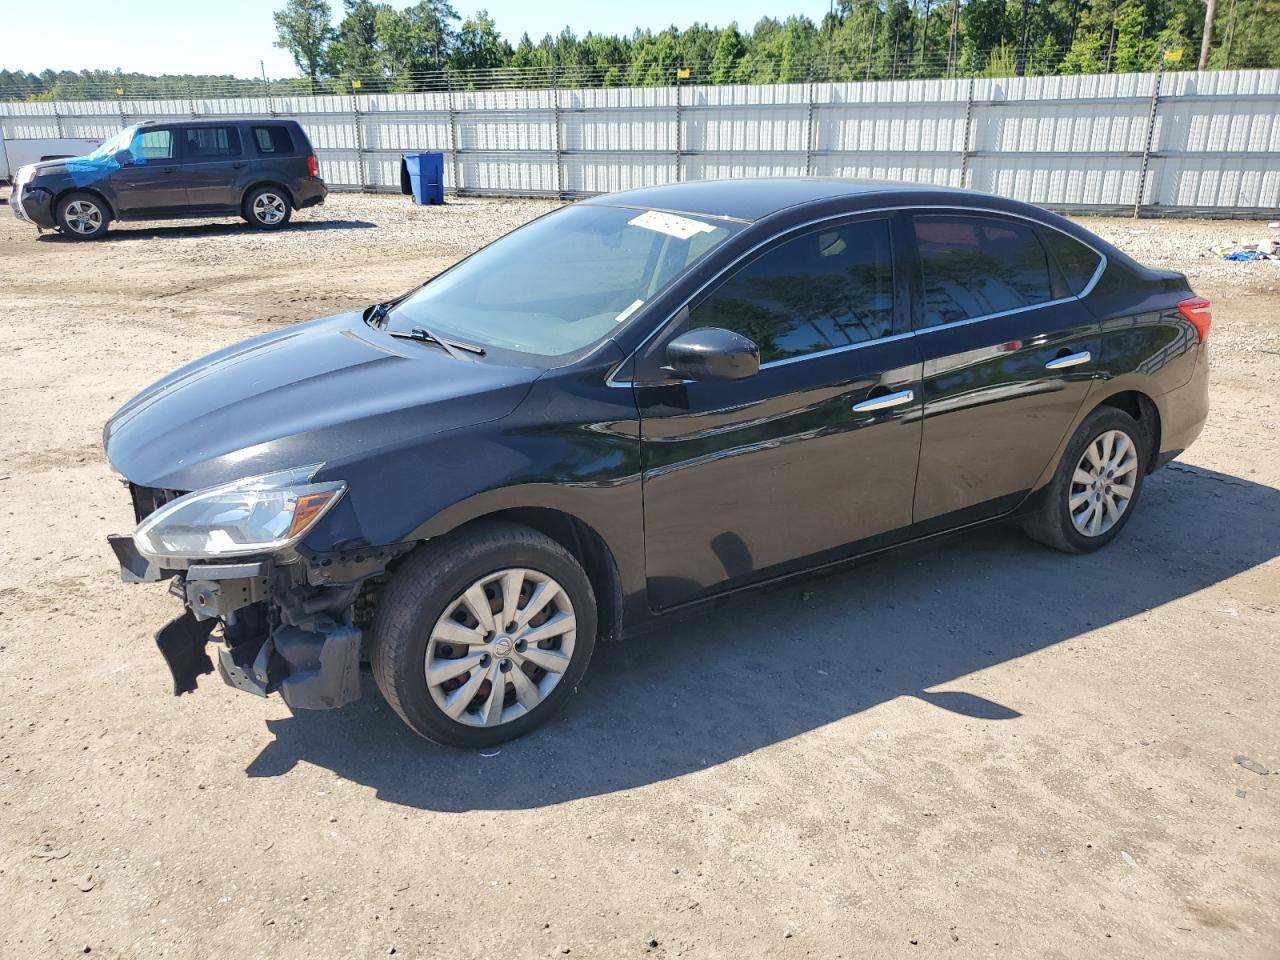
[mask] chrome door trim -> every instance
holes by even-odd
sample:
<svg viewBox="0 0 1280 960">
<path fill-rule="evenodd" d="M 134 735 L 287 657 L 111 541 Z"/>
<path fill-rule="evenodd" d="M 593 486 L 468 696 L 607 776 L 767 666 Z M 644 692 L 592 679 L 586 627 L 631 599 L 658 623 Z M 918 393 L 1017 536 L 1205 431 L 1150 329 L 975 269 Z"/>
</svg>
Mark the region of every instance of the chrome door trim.
<svg viewBox="0 0 1280 960">
<path fill-rule="evenodd" d="M 666 315 L 630 353 L 610 369 L 604 384 L 611 387 L 633 387 L 633 381 L 616 381 L 615 375 L 644 348 L 679 313 L 711 286 L 726 277 L 744 261 L 775 240 L 834 220 L 851 219 L 879 214 L 918 211 L 958 211 L 1019 219 L 1047 229 L 1052 229 L 1093 251 L 1100 259 L 1092 278 L 1079 294 L 1027 306 L 919 329 L 887 337 L 763 364 L 762 369 L 769 365 L 797 361 L 890 340 L 1006 316 L 1083 299 L 1092 291 L 1108 265 L 1108 258 L 1102 251 L 1059 228 L 1029 215 L 960 204 L 907 204 L 836 213 L 809 220 L 786 231 L 763 239 L 741 254 L 702 284 Z M 689 211 L 683 211 L 686 215 L 700 216 Z"/>
<path fill-rule="evenodd" d="M 878 411 L 912 403 L 914 399 L 914 391 L 909 389 L 883 395 L 854 404 L 851 409 L 856 413 L 864 413 Z"/>
<path fill-rule="evenodd" d="M 1045 363 L 1045 369 L 1052 370 L 1060 370 L 1088 363 L 1092 360 L 1090 351 L 1086 350 L 1056 358 Z"/>
</svg>

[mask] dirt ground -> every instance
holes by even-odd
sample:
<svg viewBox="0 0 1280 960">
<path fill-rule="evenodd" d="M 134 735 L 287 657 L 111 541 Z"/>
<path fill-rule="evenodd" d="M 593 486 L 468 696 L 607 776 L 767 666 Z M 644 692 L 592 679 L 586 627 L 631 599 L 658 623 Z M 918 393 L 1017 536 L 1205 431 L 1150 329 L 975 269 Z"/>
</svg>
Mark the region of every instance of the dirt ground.
<svg viewBox="0 0 1280 960">
<path fill-rule="evenodd" d="M 1204 252 L 1212 242 L 1259 240 L 1267 224 L 1093 220 L 1088 225 L 1153 265 L 1185 270 L 1214 304 L 1212 415 L 1202 438 L 1178 463 L 1154 476 L 1124 537 L 1098 555 L 1067 558 L 1032 544 L 1013 529 L 993 529 L 883 557 L 844 572 L 751 597 L 597 653 L 581 691 L 560 719 L 493 756 L 437 748 L 408 734 L 366 680 L 366 698 L 343 711 L 299 715 L 206 678 L 198 694 L 177 700 L 150 634 L 176 611 L 164 588 L 121 585 L 104 536 L 131 528 L 130 506 L 100 453 L 101 424 L 130 395 L 175 366 L 263 329 L 386 299 L 549 204 L 468 200 L 423 210 L 399 198 L 335 196 L 284 234 L 258 235 L 240 223 L 119 227 L 99 244 L 69 244 L 0 214 L 0 957 L 360 958 L 877 957 L 1280 957 L 1280 301 L 1280 263 L 1223 264 Z"/>
</svg>

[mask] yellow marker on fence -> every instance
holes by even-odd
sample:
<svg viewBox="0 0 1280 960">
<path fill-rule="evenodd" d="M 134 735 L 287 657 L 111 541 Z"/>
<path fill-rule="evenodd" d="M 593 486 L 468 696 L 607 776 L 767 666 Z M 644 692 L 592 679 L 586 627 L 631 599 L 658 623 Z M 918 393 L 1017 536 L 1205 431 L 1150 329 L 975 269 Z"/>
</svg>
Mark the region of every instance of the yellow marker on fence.
<svg viewBox="0 0 1280 960">
<path fill-rule="evenodd" d="M 361 81 L 358 79 L 352 79 L 351 84 L 353 89 L 361 89 Z"/>
<path fill-rule="evenodd" d="M 1163 53 L 1163 60 L 1166 62 L 1180 62 L 1183 56 L 1183 52 L 1182 48 L 1177 50 L 1165 50 Z"/>
<path fill-rule="evenodd" d="M 117 96 L 124 96 L 124 88 L 118 87 L 114 89 Z"/>
<path fill-rule="evenodd" d="M 677 79 L 689 79 L 691 74 L 690 68 L 682 67 L 676 70 Z"/>
</svg>

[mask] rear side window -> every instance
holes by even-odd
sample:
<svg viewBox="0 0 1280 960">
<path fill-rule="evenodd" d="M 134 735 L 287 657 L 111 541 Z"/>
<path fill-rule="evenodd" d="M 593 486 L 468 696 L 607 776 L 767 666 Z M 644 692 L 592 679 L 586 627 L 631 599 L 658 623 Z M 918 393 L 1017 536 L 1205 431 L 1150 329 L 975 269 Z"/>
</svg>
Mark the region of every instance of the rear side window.
<svg viewBox="0 0 1280 960">
<path fill-rule="evenodd" d="M 1068 292 L 1072 295 L 1079 295 L 1089 283 L 1101 261 L 1101 256 L 1093 250 L 1071 237 L 1054 229 L 1044 229 L 1040 234 L 1054 259 L 1066 283 Z"/>
<path fill-rule="evenodd" d="M 690 313 L 690 328 L 715 327 L 733 330 L 759 345 L 762 363 L 812 354 L 876 339 L 893 333 L 894 303 L 893 261 L 888 220 L 869 220 L 809 233 L 788 241 L 763 255 L 724 282 Z"/>
<path fill-rule="evenodd" d="M 239 156 L 241 152 L 239 132 L 235 127 L 209 126 L 187 128 L 185 132 L 186 144 L 186 159 L 193 161 L 210 160 Z"/>
<path fill-rule="evenodd" d="M 287 127 L 282 125 L 253 126 L 252 131 L 258 153 L 263 155 L 290 154 L 294 152 L 293 140 Z"/>
<path fill-rule="evenodd" d="M 1047 255 L 1034 230 L 1027 224 L 990 218 L 940 215 L 914 216 L 916 241 L 920 257 L 923 286 L 923 325 L 928 327 L 1045 303 L 1053 299 Z"/>
</svg>

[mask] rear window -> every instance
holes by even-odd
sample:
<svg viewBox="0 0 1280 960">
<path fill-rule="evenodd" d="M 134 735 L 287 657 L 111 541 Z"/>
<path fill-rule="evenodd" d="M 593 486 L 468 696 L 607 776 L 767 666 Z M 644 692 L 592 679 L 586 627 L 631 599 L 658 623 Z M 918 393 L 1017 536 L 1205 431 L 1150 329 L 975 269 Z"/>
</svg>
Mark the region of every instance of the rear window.
<svg viewBox="0 0 1280 960">
<path fill-rule="evenodd" d="M 924 296 L 923 326 L 931 326 L 965 320 L 1048 302 L 1053 299 L 1047 255 L 1033 228 L 1023 223 L 978 217 L 933 215 L 914 217 L 915 233 L 920 257 Z"/>
<path fill-rule="evenodd" d="M 1044 229 L 1041 236 L 1061 271 L 1070 295 L 1079 295 L 1088 285 L 1101 261 L 1101 256 L 1090 248 L 1065 234 L 1053 229 Z"/>
<path fill-rule="evenodd" d="M 287 127 L 283 125 L 267 125 L 252 127 L 253 135 L 258 152 L 263 155 L 284 154 L 292 154 L 294 150 L 293 140 Z"/>
<path fill-rule="evenodd" d="M 194 161 L 207 160 L 239 156 L 241 152 L 239 132 L 232 126 L 187 127 L 185 135 L 186 139 L 186 158 Z"/>
</svg>

